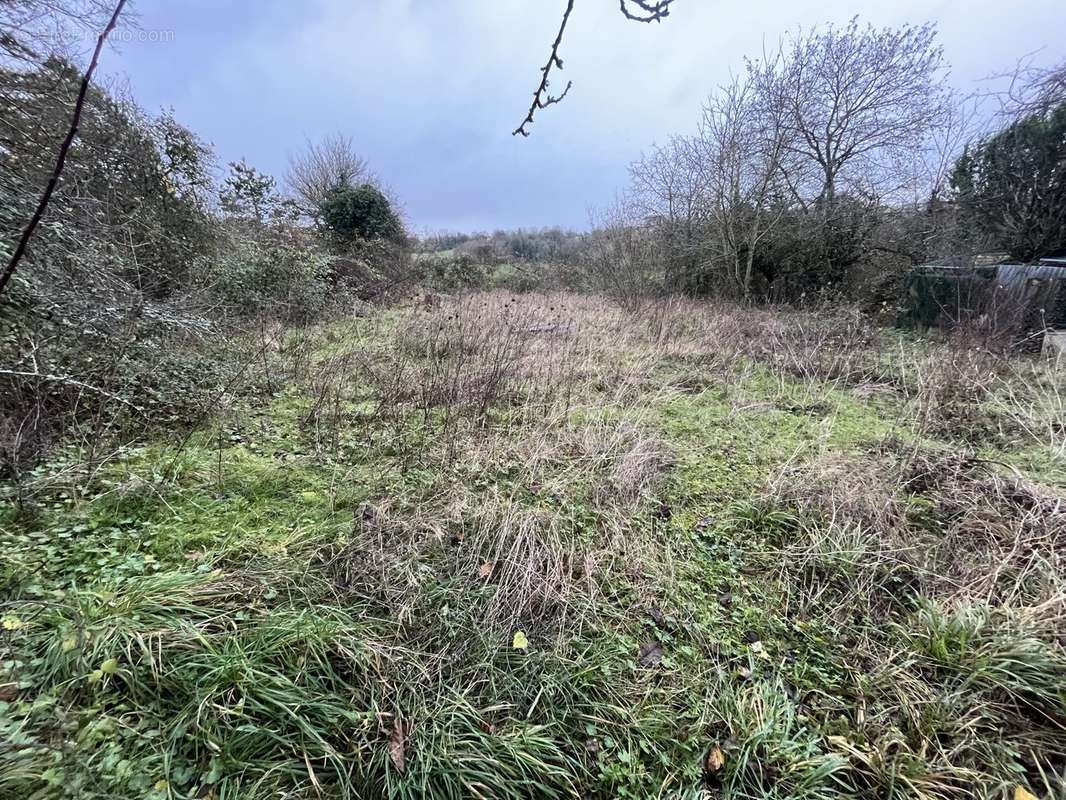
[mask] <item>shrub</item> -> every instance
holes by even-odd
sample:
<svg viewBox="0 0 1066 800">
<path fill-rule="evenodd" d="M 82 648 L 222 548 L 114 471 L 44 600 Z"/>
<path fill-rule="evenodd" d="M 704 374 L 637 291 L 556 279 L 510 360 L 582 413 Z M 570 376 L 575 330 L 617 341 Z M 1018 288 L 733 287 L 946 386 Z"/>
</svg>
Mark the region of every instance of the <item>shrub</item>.
<svg viewBox="0 0 1066 800">
<path fill-rule="evenodd" d="M 263 240 L 248 238 L 235 242 L 218 256 L 212 271 L 211 292 L 237 316 L 267 315 L 288 321 L 307 322 L 325 309 L 331 298 L 330 257 L 308 244 L 269 237 Z"/>
<path fill-rule="evenodd" d="M 488 276 L 488 270 L 467 253 L 435 255 L 422 259 L 419 263 L 422 274 L 422 281 L 430 288 L 440 291 L 447 292 L 485 286 Z"/>
<path fill-rule="evenodd" d="M 323 200 L 320 209 L 321 217 L 328 230 L 344 243 L 359 239 L 370 241 L 381 239 L 393 242 L 401 242 L 405 237 L 403 225 L 388 199 L 379 189 L 368 183 L 357 185 L 344 182 L 334 187 Z"/>
</svg>

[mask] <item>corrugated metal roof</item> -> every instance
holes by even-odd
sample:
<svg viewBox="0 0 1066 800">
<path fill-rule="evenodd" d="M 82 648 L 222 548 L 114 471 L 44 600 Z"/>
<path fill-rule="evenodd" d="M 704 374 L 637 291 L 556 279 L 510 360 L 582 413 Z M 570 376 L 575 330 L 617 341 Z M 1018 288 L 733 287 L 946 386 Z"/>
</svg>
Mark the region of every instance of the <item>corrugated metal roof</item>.
<svg viewBox="0 0 1066 800">
<path fill-rule="evenodd" d="M 1066 279 L 1066 265 L 1062 266 L 1039 264 L 1035 265 L 1019 264 L 1002 264 L 997 266 L 997 281 L 1003 286 L 1013 288 L 1021 285 L 1030 280 L 1059 280 Z"/>
</svg>

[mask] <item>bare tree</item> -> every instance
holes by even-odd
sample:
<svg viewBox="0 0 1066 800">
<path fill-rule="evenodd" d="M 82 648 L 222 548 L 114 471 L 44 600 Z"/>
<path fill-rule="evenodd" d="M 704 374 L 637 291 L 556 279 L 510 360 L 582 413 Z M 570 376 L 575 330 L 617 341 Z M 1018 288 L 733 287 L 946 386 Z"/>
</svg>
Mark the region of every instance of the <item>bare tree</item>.
<svg viewBox="0 0 1066 800">
<path fill-rule="evenodd" d="M 550 80 L 553 70 L 563 70 L 563 61 L 559 53 L 565 30 L 575 6 L 575 0 L 567 0 L 558 32 L 552 44 L 547 62 L 541 69 L 541 79 L 534 93 L 532 102 L 523 121 L 511 134 L 525 137 L 529 135 L 528 126 L 532 124 L 537 111 L 562 101 L 569 92 L 573 82 L 568 81 L 563 91 L 557 95 L 552 95 L 550 91 Z M 618 0 L 620 11 L 626 19 L 645 23 L 660 22 L 669 15 L 674 0 Z"/>
<path fill-rule="evenodd" d="M 977 94 L 965 95 L 953 90 L 946 94 L 943 112 L 935 125 L 931 127 L 921 146 L 901 160 L 898 166 L 901 183 L 907 182 L 908 191 L 900 194 L 901 205 L 921 206 L 949 201 L 951 172 L 968 146 L 987 135 L 992 120 L 987 111 L 985 98 Z"/>
<path fill-rule="evenodd" d="M 676 287 L 682 283 L 685 271 L 698 267 L 703 242 L 702 227 L 706 217 L 706 201 L 705 192 L 707 181 L 698 143 L 689 137 L 675 136 L 666 145 L 656 148 L 630 165 L 632 196 L 629 203 L 634 213 L 640 215 L 643 223 L 659 234 L 666 262 L 667 284 Z"/>
<path fill-rule="evenodd" d="M 719 276 L 749 299 L 761 274 L 770 293 L 800 292 L 842 284 L 874 246 L 872 236 L 890 208 L 931 228 L 922 232 L 923 245 L 943 236 L 940 228 L 954 217 L 942 209 L 941 195 L 957 154 L 974 134 L 978 116 L 947 89 L 944 64 L 934 28 L 928 25 L 888 29 L 862 28 L 855 19 L 844 28 L 801 31 L 785 39 L 776 49 L 747 62 L 745 75 L 718 89 L 708 100 L 697 137 L 676 137 L 632 166 L 633 207 L 641 212 L 641 222 L 610 227 L 617 232 L 637 224 L 657 237 L 668 286 L 706 290 L 709 278 Z"/>
<path fill-rule="evenodd" d="M 636 310 L 649 298 L 664 291 L 664 262 L 661 244 L 646 221 L 638 204 L 633 203 L 633 197 L 623 196 L 592 220 L 593 231 L 587 240 L 584 258 L 586 267 L 597 288 L 611 296 L 627 309 Z"/>
<path fill-rule="evenodd" d="M 779 108 L 760 103 L 754 75 L 738 78 L 713 93 L 704 107 L 698 140 L 707 166 L 709 209 L 720 245 L 720 256 L 728 266 L 730 276 L 745 298 L 751 295 L 755 256 L 760 242 L 769 235 L 787 207 L 784 201 L 783 177 L 787 174 L 796 180 L 804 166 L 790 151 L 789 133 Z"/>
<path fill-rule="evenodd" d="M 648 154 L 643 154 L 640 159 L 630 165 L 630 174 L 636 201 L 646 217 L 659 219 L 687 226 L 694 224 L 701 214 L 705 181 L 702 171 L 693 151 L 693 143 L 685 137 L 673 136 L 666 145 L 656 147 Z"/>
<path fill-rule="evenodd" d="M 285 178 L 286 185 L 303 213 L 311 217 L 316 217 L 321 204 L 329 192 L 339 184 L 368 182 L 375 183 L 365 159 L 357 154 L 352 138 L 342 134 L 326 135 L 317 143 L 308 141 L 305 150 L 299 155 L 290 157 L 289 168 Z"/>
<path fill-rule="evenodd" d="M 856 18 L 844 29 L 802 32 L 790 37 L 773 56 L 753 65 L 751 72 L 763 101 L 780 113 L 787 136 L 787 149 L 818 165 L 815 198 L 830 208 L 840 188 L 891 191 L 899 159 L 919 152 L 932 127 L 939 125 L 946 107 L 946 77 L 941 48 L 935 44 L 936 30 L 931 24 L 890 29 L 860 28 Z"/>
</svg>

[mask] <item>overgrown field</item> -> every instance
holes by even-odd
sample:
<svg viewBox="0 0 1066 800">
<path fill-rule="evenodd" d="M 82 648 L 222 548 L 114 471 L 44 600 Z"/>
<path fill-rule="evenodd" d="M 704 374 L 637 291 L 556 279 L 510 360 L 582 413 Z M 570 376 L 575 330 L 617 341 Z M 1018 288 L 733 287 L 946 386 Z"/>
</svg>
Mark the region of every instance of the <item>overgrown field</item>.
<svg viewBox="0 0 1066 800">
<path fill-rule="evenodd" d="M 255 375 L 220 392 L 214 419 L 182 440 L 161 438 L 105 455 L 73 445 L 20 491 L 33 502 L 0 511 L 3 603 L 0 637 L 0 798 L 528 798 L 532 797 L 931 798 L 1066 797 L 1066 381 L 1035 358 L 1000 355 L 976 340 L 925 338 L 872 326 L 857 314 L 756 310 L 672 300 L 625 312 L 596 297 L 488 294 L 396 309 L 275 336 L 254 361 Z"/>
</svg>

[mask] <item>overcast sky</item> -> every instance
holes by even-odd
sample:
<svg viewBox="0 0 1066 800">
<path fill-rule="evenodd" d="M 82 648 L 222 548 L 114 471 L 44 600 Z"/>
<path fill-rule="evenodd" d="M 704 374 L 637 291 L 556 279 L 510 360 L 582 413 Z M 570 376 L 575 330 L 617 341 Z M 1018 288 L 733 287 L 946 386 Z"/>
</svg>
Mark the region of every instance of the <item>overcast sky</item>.
<svg viewBox="0 0 1066 800">
<path fill-rule="evenodd" d="M 1053 62 L 1065 55 L 1066 3 L 1061 0 L 879 0 L 677 0 L 671 17 L 656 26 L 625 21 L 615 0 L 578 0 L 561 52 L 574 87 L 565 102 L 540 113 L 528 140 L 510 134 L 524 115 L 566 0 L 135 0 L 143 41 L 130 41 L 106 55 L 105 71 L 126 74 L 136 100 L 150 112 L 173 106 L 178 119 L 212 144 L 221 163 L 242 158 L 281 179 L 290 155 L 308 139 L 339 131 L 351 135 L 374 169 L 402 200 L 415 232 L 549 226 L 585 228 L 590 207 L 604 206 L 626 182 L 626 165 L 655 142 L 694 128 L 703 99 L 750 55 L 798 26 L 846 22 L 854 15 L 879 26 L 935 21 L 956 85 L 972 89 L 983 76 L 1012 67 L 1019 57 L 1036 51 L 1038 62 Z"/>
</svg>

